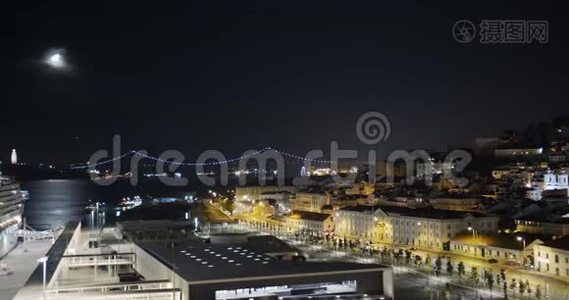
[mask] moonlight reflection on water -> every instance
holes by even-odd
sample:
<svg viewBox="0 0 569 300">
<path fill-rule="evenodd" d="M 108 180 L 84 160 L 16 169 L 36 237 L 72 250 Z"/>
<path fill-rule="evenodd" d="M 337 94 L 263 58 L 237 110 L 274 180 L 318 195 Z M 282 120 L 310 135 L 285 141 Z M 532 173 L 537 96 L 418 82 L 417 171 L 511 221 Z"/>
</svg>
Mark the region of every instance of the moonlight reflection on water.
<svg viewBox="0 0 569 300">
<path fill-rule="evenodd" d="M 165 186 L 158 182 L 152 182 L 137 186 L 131 186 L 128 181 L 118 182 L 109 186 L 103 186 L 97 185 L 90 180 L 82 179 L 58 179 L 56 180 L 38 180 L 21 182 L 22 189 L 29 191 L 30 199 L 25 202 L 25 211 L 24 216 L 28 225 L 39 230 L 50 228 L 59 225 L 63 225 L 70 221 L 77 221 L 82 219 L 85 215 L 85 208 L 88 204 L 90 199 L 94 202 L 102 202 L 113 203 L 124 197 L 133 197 L 134 195 L 160 197 L 164 196 L 181 197 L 189 192 L 189 188 L 170 188 Z"/>
</svg>

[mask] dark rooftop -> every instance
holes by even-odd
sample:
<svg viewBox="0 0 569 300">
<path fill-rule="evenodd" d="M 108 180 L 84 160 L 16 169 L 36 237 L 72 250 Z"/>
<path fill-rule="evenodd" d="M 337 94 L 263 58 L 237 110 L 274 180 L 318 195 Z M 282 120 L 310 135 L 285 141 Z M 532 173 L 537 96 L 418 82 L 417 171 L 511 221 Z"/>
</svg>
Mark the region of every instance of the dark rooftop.
<svg viewBox="0 0 569 300">
<path fill-rule="evenodd" d="M 351 194 L 349 195 L 343 195 L 337 196 L 335 200 L 354 200 L 363 199 L 368 197 L 367 195 L 359 194 Z"/>
<path fill-rule="evenodd" d="M 189 228 L 193 225 L 191 221 L 167 220 L 133 220 L 129 221 L 123 221 L 117 222 L 120 227 L 124 230 L 129 231 L 162 231 L 171 229 L 174 230 Z"/>
<path fill-rule="evenodd" d="M 364 211 L 373 212 L 375 211 L 379 208 L 383 208 L 382 206 L 376 205 L 354 205 L 352 206 L 347 206 L 340 209 L 341 210 L 359 212 L 366 212 Z"/>
<path fill-rule="evenodd" d="M 255 252 L 268 253 L 296 252 L 302 252 L 299 250 L 291 246 L 290 245 L 274 236 L 266 235 L 260 236 L 248 236 L 248 242 L 244 245 Z"/>
<path fill-rule="evenodd" d="M 437 195 L 435 199 L 445 198 L 456 199 L 470 199 L 477 198 L 477 197 L 469 193 L 442 193 L 444 194 Z"/>
<path fill-rule="evenodd" d="M 417 208 L 415 209 L 407 207 L 403 207 L 384 205 L 357 205 L 355 206 L 348 206 L 340 209 L 343 210 L 360 212 L 369 211 L 371 212 L 380 209 L 387 214 L 395 214 L 412 217 L 428 218 L 433 219 L 462 219 L 468 215 L 472 215 L 474 217 L 489 217 L 489 215 L 484 214 L 476 212 L 468 212 L 445 210 L 434 209 L 429 207 L 423 208 Z"/>
<path fill-rule="evenodd" d="M 303 194 L 302 193 L 326 195 L 326 193 L 327 189 L 325 187 L 321 186 L 308 186 L 298 191 L 297 194 L 299 193 Z"/>
<path fill-rule="evenodd" d="M 332 216 L 329 214 L 312 212 L 296 210 L 294 210 L 288 218 L 310 220 L 315 221 L 319 221 L 321 222 Z"/>
<path fill-rule="evenodd" d="M 552 248 L 564 250 L 569 251 L 569 235 L 567 235 L 554 240 L 553 240 L 543 243 L 543 246 L 546 246 Z"/>
<path fill-rule="evenodd" d="M 292 194 L 291 192 L 287 191 L 264 191 L 266 192 L 262 192 L 261 195 L 269 195 L 286 194 L 290 194 L 288 195 Z"/>
<path fill-rule="evenodd" d="M 419 208 L 415 209 L 404 207 L 386 206 L 382 206 L 381 209 L 385 212 L 389 214 L 391 213 L 405 216 L 425 218 L 436 219 L 460 219 L 464 218 L 468 215 L 479 218 L 482 217 L 491 217 L 488 215 L 476 212 L 469 212 L 446 210 L 434 209 L 429 207 L 423 208 Z"/>
<path fill-rule="evenodd" d="M 175 271 L 186 280 L 192 282 L 221 279 L 243 279 L 249 277 L 289 275 L 297 274 L 342 271 L 358 271 L 385 268 L 384 266 L 375 264 L 364 264 L 337 262 L 323 262 L 280 261 L 257 250 L 247 243 L 243 244 L 209 244 L 198 241 L 189 241 L 188 243 L 177 245 L 173 248 L 167 247 L 161 242 L 152 242 L 136 243 L 140 247 Z"/>
</svg>

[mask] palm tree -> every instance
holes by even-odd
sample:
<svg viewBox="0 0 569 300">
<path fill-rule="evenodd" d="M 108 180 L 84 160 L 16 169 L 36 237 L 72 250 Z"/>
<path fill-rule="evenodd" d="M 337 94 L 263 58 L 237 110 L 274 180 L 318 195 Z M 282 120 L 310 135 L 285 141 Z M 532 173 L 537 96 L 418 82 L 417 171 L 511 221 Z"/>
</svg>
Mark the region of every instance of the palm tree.
<svg viewBox="0 0 569 300">
<path fill-rule="evenodd" d="M 470 279 L 476 284 L 478 284 L 480 279 L 480 275 L 477 267 L 472 267 L 471 272 L 471 277 Z"/>
<path fill-rule="evenodd" d="M 451 261 L 449 259 L 447 262 L 447 268 L 446 266 L 447 272 L 448 273 L 450 277 L 451 276 L 453 275 L 454 267 Z"/>
<path fill-rule="evenodd" d="M 439 255 L 435 261 L 435 273 L 438 277 L 439 276 L 440 272 L 442 268 L 441 269 L 442 265 L 442 261 L 440 256 Z"/>
<path fill-rule="evenodd" d="M 409 257 L 409 260 L 412 258 L 410 257 L 414 255 L 410 252 L 412 251 L 408 249 L 406 250 L 405 251 L 405 258 Z"/>
<path fill-rule="evenodd" d="M 415 263 L 417 266 L 421 263 L 422 259 L 421 256 L 417 255 L 415 255 Z"/>
<path fill-rule="evenodd" d="M 510 284 L 510 288 L 514 293 L 515 295 L 515 289 L 517 285 L 516 281 L 513 277 L 512 280 Z"/>
<path fill-rule="evenodd" d="M 429 254 L 427 254 L 425 258 L 425 269 L 429 274 L 432 268 L 431 262 L 431 258 Z"/>
<path fill-rule="evenodd" d="M 405 250 L 405 262 L 408 266 L 410 264 L 411 260 L 412 254 L 410 250 Z"/>
<path fill-rule="evenodd" d="M 458 267 L 458 276 L 462 278 L 465 274 L 465 267 L 463 262 L 461 262 L 463 261 L 459 262 Z"/>
<path fill-rule="evenodd" d="M 531 295 L 532 291 L 531 286 L 529 282 L 530 281 L 526 279 L 525 285 L 526 285 L 528 296 Z"/>
<path fill-rule="evenodd" d="M 490 274 L 486 276 L 486 281 L 488 285 L 491 294 L 492 296 L 492 292 L 494 283 L 494 278 L 492 274 Z"/>
<path fill-rule="evenodd" d="M 425 265 L 430 265 L 431 263 L 431 258 L 429 254 L 427 254 L 425 258 Z"/>
<path fill-rule="evenodd" d="M 523 298 L 523 294 L 524 294 L 526 290 L 526 286 L 524 282 L 520 279 L 518 287 L 519 287 L 519 291 L 521 298 Z"/>
</svg>

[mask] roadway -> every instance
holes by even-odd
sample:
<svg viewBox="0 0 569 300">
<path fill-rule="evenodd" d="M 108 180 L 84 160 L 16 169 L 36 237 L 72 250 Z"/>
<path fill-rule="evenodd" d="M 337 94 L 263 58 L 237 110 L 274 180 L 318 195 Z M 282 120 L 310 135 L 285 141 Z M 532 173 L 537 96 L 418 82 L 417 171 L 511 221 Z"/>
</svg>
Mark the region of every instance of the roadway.
<svg viewBox="0 0 569 300">
<path fill-rule="evenodd" d="M 424 268 L 415 268 L 395 266 L 395 285 L 396 295 L 401 299 L 399 295 L 404 295 L 403 299 L 442 299 L 446 283 L 451 283 L 451 299 L 480 299 L 480 297 L 487 299 L 498 299 L 503 298 L 502 287 L 496 283 L 491 295 L 481 279 L 478 286 L 474 286 L 466 280 L 458 280 L 456 274 L 453 278 L 443 275 L 439 277 L 424 274 Z M 533 291 L 531 295 L 524 294 L 523 299 L 536 299 L 534 294 L 537 286 L 541 285 L 542 299 L 569 300 L 569 283 L 537 274 L 514 267 L 497 264 L 491 264 L 484 260 L 440 251 L 413 250 L 412 254 L 424 257 L 429 254 L 433 264 L 438 255 L 442 256 L 442 274 L 446 273 L 446 256 L 450 257 L 454 267 L 454 273 L 457 274 L 457 265 L 461 260 L 464 264 L 467 278 L 472 267 L 476 266 L 481 274 L 483 270 L 493 273 L 494 278 L 503 268 L 506 272 L 506 279 L 508 283 L 508 299 L 519 299 L 518 289 L 510 290 L 509 285 L 513 278 L 524 281 L 529 280 Z M 263 234 L 275 235 L 308 254 L 311 260 L 320 261 L 331 261 L 335 260 L 365 263 L 383 263 L 376 257 L 368 257 L 354 254 L 350 251 L 330 249 L 328 246 L 311 244 L 293 239 L 291 235 L 275 232 L 264 231 L 257 228 L 247 228 L 256 230 Z"/>
<path fill-rule="evenodd" d="M 234 222 L 234 219 L 224 213 L 224 212 L 214 205 L 210 204 L 208 199 L 204 199 L 202 203 L 198 204 L 198 205 L 195 209 L 195 215 L 200 215 L 205 217 L 209 223 L 230 223 Z"/>
</svg>

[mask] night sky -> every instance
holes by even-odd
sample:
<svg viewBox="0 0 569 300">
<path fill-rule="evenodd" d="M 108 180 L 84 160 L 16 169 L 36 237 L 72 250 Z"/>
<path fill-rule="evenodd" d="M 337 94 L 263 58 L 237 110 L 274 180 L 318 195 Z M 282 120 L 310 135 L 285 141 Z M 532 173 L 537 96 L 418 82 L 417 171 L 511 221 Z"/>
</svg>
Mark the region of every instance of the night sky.
<svg viewBox="0 0 569 300">
<path fill-rule="evenodd" d="M 397 148 L 439 148 L 451 144 L 467 143 L 477 136 L 494 133 L 502 129 L 518 128 L 568 112 L 569 62 L 567 9 L 537 1 L 454 1 L 449 4 L 419 1 L 414 4 L 402 0 L 390 5 L 385 1 L 361 2 L 263 1 L 202 1 L 176 6 L 165 1 L 139 1 L 126 4 L 122 1 L 96 2 L 77 1 L 73 4 L 49 1 L 39 4 L 23 3 L 21 7 L 4 7 L 2 22 L 1 74 L 2 96 L 0 159 L 8 162 L 10 149 L 16 148 L 22 160 L 33 162 L 68 163 L 86 160 L 94 150 L 110 147 L 112 134 L 122 134 L 125 149 L 147 149 L 155 154 L 168 149 L 178 149 L 191 158 L 202 150 L 217 149 L 231 156 L 250 149 L 272 146 L 297 153 L 317 148 L 329 149 L 329 141 L 338 140 L 343 148 L 367 149 L 357 139 L 354 128 L 359 115 L 370 110 L 382 111 L 391 119 L 392 133 L 389 141 L 379 146 L 382 151 Z M 482 19 L 549 20 L 549 44 L 483 45 L 476 40 L 469 44 L 458 44 L 451 35 L 453 23 L 466 18 L 478 25 Z M 39 62 L 50 48 L 64 48 L 71 68 L 64 72 L 55 72 Z"/>
</svg>

